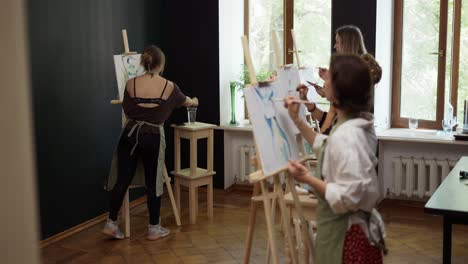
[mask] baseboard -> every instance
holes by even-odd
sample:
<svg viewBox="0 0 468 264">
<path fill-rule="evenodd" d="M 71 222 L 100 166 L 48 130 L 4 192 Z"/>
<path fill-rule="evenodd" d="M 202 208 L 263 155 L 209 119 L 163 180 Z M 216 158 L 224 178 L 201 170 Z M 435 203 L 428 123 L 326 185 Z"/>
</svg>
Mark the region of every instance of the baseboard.
<svg viewBox="0 0 468 264">
<path fill-rule="evenodd" d="M 108 212 L 98 216 L 81 224 L 80 224 L 62 232 L 55 235 L 44 240 L 40 240 L 40 247 L 42 248 L 61 240 L 71 236 L 88 228 L 89 228 L 106 220 L 108 216 Z M 130 202 L 130 208 L 132 208 L 142 204 L 146 202 L 146 195 L 144 196 L 139 198 L 134 200 L 135 201 Z"/>
<path fill-rule="evenodd" d="M 233 185 L 226 190 L 226 191 L 229 190 L 229 192 L 236 191 L 241 191 L 252 192 L 253 190 L 253 184 L 233 184 Z"/>
</svg>

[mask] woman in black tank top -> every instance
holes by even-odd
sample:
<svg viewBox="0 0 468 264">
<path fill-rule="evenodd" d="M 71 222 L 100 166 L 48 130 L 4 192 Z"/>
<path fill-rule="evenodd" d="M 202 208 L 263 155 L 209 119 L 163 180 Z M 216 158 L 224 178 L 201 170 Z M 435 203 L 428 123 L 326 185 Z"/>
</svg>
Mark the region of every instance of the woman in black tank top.
<svg viewBox="0 0 468 264">
<path fill-rule="evenodd" d="M 117 221 L 118 213 L 127 190 L 130 185 L 146 185 L 147 203 L 149 214 L 149 222 L 147 239 L 154 240 L 166 236 L 171 232 L 160 224 L 160 210 L 164 179 L 162 173 L 164 166 L 165 138 L 164 133 L 164 123 L 176 107 L 198 105 L 197 98 L 190 99 L 183 94 L 177 85 L 161 77 L 160 74 L 164 68 L 165 58 L 161 50 L 155 46 L 150 46 L 145 48 L 144 52 L 141 56 L 141 64 L 147 70 L 145 74 L 127 82 L 122 105 L 127 121 L 120 138 L 112 165 L 111 172 L 107 180 L 106 187 L 111 193 L 109 217 L 102 231 L 105 234 L 118 239 L 123 239 L 124 235 L 119 229 Z M 138 162 L 141 157 L 144 172 L 138 168 Z"/>
</svg>

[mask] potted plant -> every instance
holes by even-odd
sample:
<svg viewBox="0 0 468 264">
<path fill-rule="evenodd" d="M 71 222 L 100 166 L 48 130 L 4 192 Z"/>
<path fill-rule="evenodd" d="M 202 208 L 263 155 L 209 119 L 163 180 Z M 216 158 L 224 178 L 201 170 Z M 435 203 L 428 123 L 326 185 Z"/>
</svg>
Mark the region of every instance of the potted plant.
<svg viewBox="0 0 468 264">
<path fill-rule="evenodd" d="M 235 95 L 236 91 L 241 91 L 247 85 L 251 83 L 251 82 L 247 67 L 245 64 L 241 64 L 242 68 L 240 73 L 239 80 L 233 81 L 230 82 L 231 104 L 231 119 L 230 124 L 235 125 L 239 123 L 236 121 L 235 108 Z M 275 75 L 276 75 L 275 71 L 268 71 L 261 69 L 258 73 L 256 77 L 258 81 L 266 81 L 274 79 Z M 247 109 L 245 106 L 245 117 L 247 120 L 248 116 Z"/>
</svg>

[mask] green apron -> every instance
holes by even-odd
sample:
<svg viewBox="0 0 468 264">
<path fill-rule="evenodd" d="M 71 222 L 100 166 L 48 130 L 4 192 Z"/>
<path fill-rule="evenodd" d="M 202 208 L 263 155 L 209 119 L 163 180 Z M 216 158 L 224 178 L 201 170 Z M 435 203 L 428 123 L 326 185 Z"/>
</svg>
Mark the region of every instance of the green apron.
<svg viewBox="0 0 468 264">
<path fill-rule="evenodd" d="M 158 156 L 154 158 L 158 160 L 157 165 L 156 182 L 156 186 L 147 186 L 147 188 L 156 188 L 156 196 L 161 196 L 163 193 L 163 189 L 164 181 L 163 174 L 166 142 L 165 143 L 165 139 L 164 124 L 158 125 L 142 121 L 131 120 L 127 120 L 127 121 L 120 135 L 119 139 L 123 136 L 131 137 L 136 132 L 136 142 L 132 150 L 131 155 L 139 143 L 139 133 L 142 126 L 146 125 L 155 127 L 159 128 L 160 142 Z M 116 147 L 113 157 L 111 165 L 110 172 L 104 184 L 104 189 L 109 191 L 113 189 L 117 181 L 117 161 L 118 163 Z M 145 179 L 144 168 L 141 160 L 139 158 L 136 171 L 131 183 L 130 186 L 145 186 Z M 135 122 L 127 135 L 124 135 L 125 128 L 130 121 Z"/>
<path fill-rule="evenodd" d="M 317 234 L 315 244 L 315 264 L 335 264 L 342 263 L 342 259 L 345 235 L 348 227 L 348 220 L 351 213 L 339 214 L 334 213 L 323 195 L 316 192 L 316 195 L 318 199 L 317 216 Z M 322 180 L 322 169 L 326 146 L 329 138 L 324 140 L 324 141 L 320 149 L 315 177 Z M 351 118 L 344 118 L 344 120 L 335 124 L 330 133 L 330 137 L 340 125 Z"/>
</svg>

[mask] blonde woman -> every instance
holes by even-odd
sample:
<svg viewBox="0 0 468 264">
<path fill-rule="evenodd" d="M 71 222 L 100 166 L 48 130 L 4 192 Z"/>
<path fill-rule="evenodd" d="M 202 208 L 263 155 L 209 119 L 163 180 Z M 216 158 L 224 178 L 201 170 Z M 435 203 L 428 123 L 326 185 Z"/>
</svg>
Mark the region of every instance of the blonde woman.
<svg viewBox="0 0 468 264">
<path fill-rule="evenodd" d="M 381 69 L 380 67 L 371 54 L 367 53 L 362 34 L 358 27 L 351 25 L 345 25 L 336 30 L 334 47 L 337 54 L 353 54 L 361 56 L 368 65 L 371 71 L 372 79 L 374 84 L 379 83 L 381 76 Z M 336 121 L 336 113 L 332 105 L 329 112 L 323 111 L 316 106 L 316 104 L 307 104 L 308 111 L 312 114 L 313 119 L 320 120 L 321 132 L 328 135 L 333 125 Z M 300 85 L 298 88 L 301 100 L 307 100 L 308 87 L 304 85 Z M 319 75 L 325 82 L 328 78 L 328 70 L 325 68 L 319 68 Z M 317 85 L 313 85 L 317 93 L 323 97 L 324 97 L 324 87 Z"/>
</svg>

